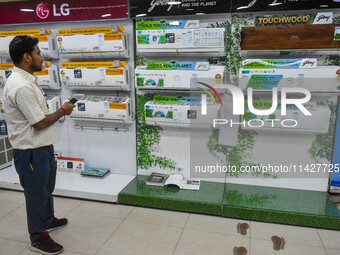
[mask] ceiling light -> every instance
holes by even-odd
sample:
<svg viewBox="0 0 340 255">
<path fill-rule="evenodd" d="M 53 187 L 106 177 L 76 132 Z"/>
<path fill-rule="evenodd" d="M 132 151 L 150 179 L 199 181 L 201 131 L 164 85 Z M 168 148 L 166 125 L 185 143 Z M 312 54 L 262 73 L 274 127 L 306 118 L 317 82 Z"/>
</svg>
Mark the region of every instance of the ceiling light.
<svg viewBox="0 0 340 255">
<path fill-rule="evenodd" d="M 100 17 L 108 17 L 112 15 L 110 14 L 105 14 Z"/>
<path fill-rule="evenodd" d="M 32 9 L 20 9 L 21 11 L 26 12 L 34 12 L 34 10 Z"/>
<path fill-rule="evenodd" d="M 173 2 L 168 2 L 169 5 L 178 5 L 182 3 L 183 2 L 177 1 L 171 1 Z"/>
<path fill-rule="evenodd" d="M 136 17 L 140 17 L 147 16 L 147 14 L 140 14 L 136 15 Z"/>
</svg>

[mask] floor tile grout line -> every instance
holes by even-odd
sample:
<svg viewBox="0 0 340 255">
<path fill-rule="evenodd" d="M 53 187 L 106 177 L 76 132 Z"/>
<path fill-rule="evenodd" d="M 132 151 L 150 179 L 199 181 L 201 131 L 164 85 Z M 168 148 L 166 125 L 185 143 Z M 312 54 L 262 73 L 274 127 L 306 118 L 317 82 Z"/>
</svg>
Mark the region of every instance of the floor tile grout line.
<svg viewBox="0 0 340 255">
<path fill-rule="evenodd" d="M 309 244 L 294 243 L 290 242 L 285 242 L 286 246 L 287 244 L 301 246 L 305 246 L 317 248 L 322 248 L 326 249 L 325 248 L 324 246 L 317 246 Z M 271 240 L 266 239 L 256 238 L 252 237 L 251 239 L 259 241 L 266 241 L 271 242 Z"/>
<path fill-rule="evenodd" d="M 111 234 L 98 249 L 94 254 L 97 255 L 98 253 L 108 241 L 120 227 L 125 221 L 127 218 L 132 212 L 135 208 L 134 206 L 131 211 L 126 215 L 124 219 L 120 219 L 121 221 L 121 222 L 117 227 Z"/>
<path fill-rule="evenodd" d="M 25 244 L 29 245 L 29 241 L 25 242 L 24 241 L 20 241 L 16 240 L 3 237 L 0 237 L 0 239 L 6 240 L 7 241 L 11 241 L 23 244 Z"/>
<path fill-rule="evenodd" d="M 326 255 L 328 254 L 327 251 L 327 250 L 322 239 L 318 229 L 316 229 L 318 235 L 323 247 L 325 251 Z"/>
<path fill-rule="evenodd" d="M 189 219 L 192 214 L 189 214 L 187 219 L 183 227 L 180 235 L 177 242 L 176 243 L 175 247 L 173 251 L 172 255 L 174 255 L 180 241 L 184 231 L 186 228 L 187 222 L 188 224 Z"/>
<path fill-rule="evenodd" d="M 17 255 L 21 255 L 19 254 L 21 253 L 29 247 L 29 244 L 18 253 L 17 254 Z"/>
<path fill-rule="evenodd" d="M 5 217 L 11 213 L 18 209 L 25 204 L 21 204 L 20 206 L 18 203 L 19 206 L 14 209 L 11 211 L 0 217 L 0 219 L 4 218 Z"/>
</svg>

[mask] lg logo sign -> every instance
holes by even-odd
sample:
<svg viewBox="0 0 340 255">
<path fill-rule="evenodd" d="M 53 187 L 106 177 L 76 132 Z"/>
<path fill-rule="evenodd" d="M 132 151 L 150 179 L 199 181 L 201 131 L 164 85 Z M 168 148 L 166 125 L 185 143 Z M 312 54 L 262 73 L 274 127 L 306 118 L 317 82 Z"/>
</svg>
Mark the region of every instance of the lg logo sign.
<svg viewBox="0 0 340 255">
<path fill-rule="evenodd" d="M 41 2 L 43 3 L 38 4 L 36 11 L 37 16 L 41 19 L 45 19 L 49 16 L 50 12 L 50 8 L 48 4 Z M 70 13 L 69 5 L 65 3 L 60 5 L 60 12 L 57 11 L 57 5 L 55 4 L 53 4 L 53 16 L 57 17 L 60 16 L 68 16 Z"/>
</svg>

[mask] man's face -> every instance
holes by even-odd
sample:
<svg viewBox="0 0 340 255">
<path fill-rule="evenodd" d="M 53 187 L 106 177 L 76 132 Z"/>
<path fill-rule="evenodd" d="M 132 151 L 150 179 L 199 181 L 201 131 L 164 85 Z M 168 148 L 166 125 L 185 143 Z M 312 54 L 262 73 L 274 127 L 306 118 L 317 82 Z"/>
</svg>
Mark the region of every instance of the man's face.
<svg viewBox="0 0 340 255">
<path fill-rule="evenodd" d="M 42 66 L 44 58 L 40 55 L 40 50 L 38 46 L 36 45 L 34 48 L 33 52 L 29 55 L 32 57 L 31 67 L 34 72 L 43 70 L 42 69 Z"/>
</svg>

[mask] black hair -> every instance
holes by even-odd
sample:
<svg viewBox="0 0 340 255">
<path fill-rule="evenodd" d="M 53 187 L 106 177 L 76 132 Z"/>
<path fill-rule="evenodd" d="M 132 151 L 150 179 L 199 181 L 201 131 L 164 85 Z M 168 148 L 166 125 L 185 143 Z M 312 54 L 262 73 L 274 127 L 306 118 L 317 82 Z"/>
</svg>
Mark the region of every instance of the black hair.
<svg viewBox="0 0 340 255">
<path fill-rule="evenodd" d="M 34 47 L 38 44 L 38 40 L 37 38 L 33 38 L 30 36 L 24 35 L 26 36 L 15 36 L 9 45 L 9 53 L 11 58 L 13 62 L 13 64 L 17 64 L 21 63 L 23 55 L 26 53 L 30 54 L 34 51 Z"/>
</svg>

